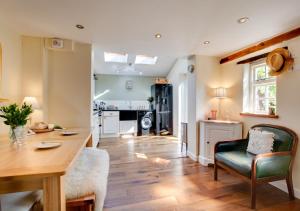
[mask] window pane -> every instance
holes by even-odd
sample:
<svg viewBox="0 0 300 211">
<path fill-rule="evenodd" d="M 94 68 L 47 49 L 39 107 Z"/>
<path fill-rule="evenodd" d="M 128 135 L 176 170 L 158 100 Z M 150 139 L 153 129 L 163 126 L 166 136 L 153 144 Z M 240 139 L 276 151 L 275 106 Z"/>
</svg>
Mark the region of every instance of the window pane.
<svg viewBox="0 0 300 211">
<path fill-rule="evenodd" d="M 266 96 L 266 86 L 256 86 L 255 89 L 255 97 L 254 95 L 255 99 L 254 98 L 255 102 L 255 108 L 256 112 L 261 113 L 265 113 L 267 110 L 267 103 L 265 98 Z"/>
<path fill-rule="evenodd" d="M 255 80 L 262 80 L 267 78 L 267 74 L 265 66 L 258 66 L 260 67 L 256 67 L 255 70 Z"/>
<path fill-rule="evenodd" d="M 258 113 L 266 113 L 267 109 L 267 103 L 265 99 L 257 99 L 255 105 L 255 112 Z"/>
<path fill-rule="evenodd" d="M 255 89 L 255 98 L 257 99 L 261 98 L 265 98 L 266 96 L 265 97 L 266 87 L 264 86 L 256 86 Z"/>
<path fill-rule="evenodd" d="M 269 86 L 268 87 L 268 97 L 271 98 L 275 98 L 276 96 L 276 85 L 271 85 Z"/>
</svg>

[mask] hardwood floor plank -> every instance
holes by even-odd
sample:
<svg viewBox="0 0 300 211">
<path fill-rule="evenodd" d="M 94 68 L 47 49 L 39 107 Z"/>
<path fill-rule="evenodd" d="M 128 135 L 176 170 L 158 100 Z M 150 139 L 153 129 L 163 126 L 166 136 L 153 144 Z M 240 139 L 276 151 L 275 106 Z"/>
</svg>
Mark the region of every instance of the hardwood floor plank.
<svg viewBox="0 0 300 211">
<path fill-rule="evenodd" d="M 100 144 L 100 148 L 105 149 L 110 153 L 110 169 L 107 195 L 104 206 L 105 210 L 143 210 L 161 210 L 166 211 L 171 210 L 190 211 L 199 210 L 220 211 L 227 210 L 246 211 L 250 210 L 250 188 L 248 184 L 224 171 L 220 170 L 219 175 L 219 181 L 213 181 L 213 168 L 203 166 L 187 157 L 181 153 L 180 144 L 175 137 L 164 137 L 148 136 L 146 137 L 135 137 L 126 139 L 116 138 L 101 139 Z M 280 210 L 300 210 L 300 200 L 289 201 L 288 194 L 268 184 L 258 186 L 257 201 L 257 210 L 267 211 Z"/>
</svg>

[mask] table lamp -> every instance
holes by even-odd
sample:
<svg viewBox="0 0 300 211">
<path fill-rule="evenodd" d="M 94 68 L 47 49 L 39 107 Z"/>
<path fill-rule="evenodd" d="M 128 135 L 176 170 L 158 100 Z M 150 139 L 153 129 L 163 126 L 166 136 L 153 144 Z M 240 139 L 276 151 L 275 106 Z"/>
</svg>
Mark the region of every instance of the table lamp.
<svg viewBox="0 0 300 211">
<path fill-rule="evenodd" d="M 33 110 L 33 111 L 40 108 L 40 106 L 36 98 L 36 97 L 35 97 L 28 96 L 24 97 L 22 104 L 26 103 L 26 105 L 31 105 Z M 32 117 L 30 114 L 29 121 L 29 126 L 31 126 L 32 122 Z"/>
</svg>

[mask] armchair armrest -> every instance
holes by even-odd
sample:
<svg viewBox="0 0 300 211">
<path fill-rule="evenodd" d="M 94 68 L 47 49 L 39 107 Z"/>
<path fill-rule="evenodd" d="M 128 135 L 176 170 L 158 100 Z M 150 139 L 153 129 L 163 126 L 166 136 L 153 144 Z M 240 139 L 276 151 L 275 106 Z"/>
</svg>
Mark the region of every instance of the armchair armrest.
<svg viewBox="0 0 300 211">
<path fill-rule="evenodd" d="M 219 142 L 215 144 L 215 153 L 220 152 L 232 151 L 237 150 L 246 150 L 248 143 L 248 139 L 238 139 L 240 140 L 223 141 Z"/>
<path fill-rule="evenodd" d="M 279 176 L 286 176 L 289 172 L 290 165 L 291 161 L 291 152 L 275 152 L 273 153 L 268 153 L 257 155 L 253 161 L 252 162 L 252 175 L 256 177 L 257 178 L 272 177 Z"/>
</svg>

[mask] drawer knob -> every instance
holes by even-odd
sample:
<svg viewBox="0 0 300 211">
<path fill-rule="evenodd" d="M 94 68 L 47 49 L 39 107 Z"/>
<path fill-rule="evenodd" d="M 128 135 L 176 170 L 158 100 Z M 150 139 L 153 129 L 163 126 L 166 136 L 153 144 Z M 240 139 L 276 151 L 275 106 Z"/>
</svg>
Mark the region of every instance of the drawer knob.
<svg viewBox="0 0 300 211">
<path fill-rule="evenodd" d="M 210 142 L 208 141 L 205 143 L 210 144 Z"/>
</svg>

